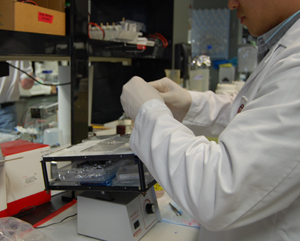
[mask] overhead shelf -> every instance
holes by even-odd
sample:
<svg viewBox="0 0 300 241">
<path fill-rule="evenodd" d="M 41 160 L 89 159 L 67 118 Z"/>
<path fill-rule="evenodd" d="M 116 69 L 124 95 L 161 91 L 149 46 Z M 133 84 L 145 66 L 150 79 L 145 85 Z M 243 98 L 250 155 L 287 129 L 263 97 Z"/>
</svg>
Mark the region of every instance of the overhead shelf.
<svg viewBox="0 0 300 241">
<path fill-rule="evenodd" d="M 126 43 L 122 42 L 108 41 L 90 39 L 88 40 L 89 46 L 88 56 L 93 57 L 112 57 L 135 58 L 159 59 L 165 59 L 170 60 L 172 56 L 168 53 L 171 52 L 171 48 L 167 48 L 154 46 L 154 47 L 150 46 L 146 46 Z"/>
<path fill-rule="evenodd" d="M 29 58 L 32 60 L 40 59 L 42 57 L 49 59 L 53 58 L 54 60 L 68 59 L 71 54 L 72 50 L 70 46 L 70 36 L 62 36 L 41 34 L 4 30 L 0 30 L 1 39 L 0 40 L 0 59 L 7 59 L 7 58 L 20 60 Z M 162 47 L 141 46 L 134 44 L 127 44 L 122 42 L 106 41 L 89 39 L 87 43 L 88 45 L 88 56 L 93 57 L 106 57 L 139 58 L 162 59 L 170 59 L 166 56 L 165 51 L 170 51 Z M 74 44 L 74 49 L 78 50 L 81 49 L 85 49 L 85 42 L 79 42 Z"/>
<path fill-rule="evenodd" d="M 174 4 L 173 0 L 169 0 L 165 1 L 155 0 L 150 3 L 136 0 L 132 0 L 125 2 L 121 0 L 88 1 L 76 0 L 70 0 L 70 4 L 65 8 L 66 16 L 66 36 L 52 35 L 13 31 L 4 30 L 0 30 L 0 61 L 13 60 L 30 60 L 34 61 L 55 60 L 68 60 L 70 68 L 71 91 L 70 92 L 71 114 L 71 144 L 79 143 L 88 136 L 88 88 L 83 88 L 89 76 L 89 63 L 94 62 L 99 65 L 104 65 L 108 62 L 114 63 L 122 61 L 122 66 L 123 76 L 114 76 L 114 82 L 120 81 L 118 88 L 106 93 L 110 93 L 112 97 L 118 101 L 118 108 L 120 108 L 119 97 L 115 98 L 121 90 L 121 84 L 134 75 L 139 75 L 147 81 L 161 78 L 165 76 L 164 69 L 172 68 L 173 17 L 173 8 Z M 124 18 L 144 23 L 147 29 L 143 31 L 146 37 L 152 33 L 159 33 L 165 36 L 169 44 L 166 48 L 158 46 L 148 46 L 129 44 L 125 44 L 121 42 L 106 41 L 89 39 L 88 34 L 88 27 L 89 21 L 101 23 L 102 22 L 111 22 Z"/>
<path fill-rule="evenodd" d="M 29 56 L 33 57 L 42 56 L 55 57 L 57 60 L 57 57 L 64 57 L 69 56 L 71 52 L 69 44 L 69 37 L 67 36 L 49 35 L 24 32 L 12 31 L 4 30 L 0 30 L 0 36 L 1 34 L 0 43 L 0 56 L 17 56 L 19 60 L 23 56 Z"/>
</svg>

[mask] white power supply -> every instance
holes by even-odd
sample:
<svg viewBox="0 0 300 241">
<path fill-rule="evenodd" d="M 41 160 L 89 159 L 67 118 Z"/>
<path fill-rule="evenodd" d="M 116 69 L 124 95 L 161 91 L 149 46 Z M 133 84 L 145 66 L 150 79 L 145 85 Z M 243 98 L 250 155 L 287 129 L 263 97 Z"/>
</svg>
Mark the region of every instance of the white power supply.
<svg viewBox="0 0 300 241">
<path fill-rule="evenodd" d="M 96 196 L 100 194 L 96 192 L 87 192 L 82 194 L 77 197 L 77 209 L 78 213 L 77 224 L 77 230 L 79 234 L 103 240 L 114 241 L 126 240 L 127 241 L 138 241 L 161 219 L 154 188 L 150 188 L 147 192 L 145 196 L 139 193 L 133 192 L 113 192 L 109 193 L 111 200 L 102 200 Z"/>
</svg>

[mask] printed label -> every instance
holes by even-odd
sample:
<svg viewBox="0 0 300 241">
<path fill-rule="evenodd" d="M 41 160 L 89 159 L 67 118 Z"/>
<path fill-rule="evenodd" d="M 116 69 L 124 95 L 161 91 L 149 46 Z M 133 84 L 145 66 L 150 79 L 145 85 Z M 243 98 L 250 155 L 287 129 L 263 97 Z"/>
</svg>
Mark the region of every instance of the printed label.
<svg viewBox="0 0 300 241">
<path fill-rule="evenodd" d="M 23 179 L 23 187 L 27 187 L 25 186 L 36 184 L 37 180 L 38 180 L 37 175 L 37 173 L 35 173 L 32 175 L 24 176 Z"/>
<path fill-rule="evenodd" d="M 135 233 L 134 231 L 133 237 L 137 237 L 138 236 L 142 233 L 142 229 L 140 227 Z"/>
<path fill-rule="evenodd" d="M 52 24 L 53 20 L 53 17 L 55 16 L 47 14 L 46 13 L 38 12 L 38 21 L 39 21 Z"/>
<path fill-rule="evenodd" d="M 203 79 L 203 75 L 201 74 L 196 76 L 195 76 L 194 80 L 202 80 Z"/>
</svg>

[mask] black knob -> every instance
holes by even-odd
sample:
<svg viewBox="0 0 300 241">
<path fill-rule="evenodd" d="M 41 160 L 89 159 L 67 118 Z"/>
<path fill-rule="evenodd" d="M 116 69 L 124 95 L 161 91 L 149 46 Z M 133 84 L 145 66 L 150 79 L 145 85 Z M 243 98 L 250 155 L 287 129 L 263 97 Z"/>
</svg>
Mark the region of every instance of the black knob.
<svg viewBox="0 0 300 241">
<path fill-rule="evenodd" d="M 152 214 L 155 213 L 155 205 L 151 203 L 147 203 L 149 204 L 146 204 L 146 211 L 148 214 Z"/>
</svg>

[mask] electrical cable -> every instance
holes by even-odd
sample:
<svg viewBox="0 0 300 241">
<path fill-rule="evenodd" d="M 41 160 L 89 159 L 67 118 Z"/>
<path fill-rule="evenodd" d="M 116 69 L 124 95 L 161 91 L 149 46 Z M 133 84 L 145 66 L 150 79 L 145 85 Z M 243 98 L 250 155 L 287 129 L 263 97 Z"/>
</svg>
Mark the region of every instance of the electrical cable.
<svg viewBox="0 0 300 241">
<path fill-rule="evenodd" d="M 19 211 L 20 212 L 15 215 L 14 216 L 14 217 L 19 218 L 26 215 L 30 213 L 36 209 L 36 206 L 33 205 L 33 206 L 26 207 Z"/>
<path fill-rule="evenodd" d="M 155 39 L 153 40 L 158 39 L 162 42 L 164 48 L 166 48 L 169 44 L 166 38 L 162 35 L 158 33 L 154 33 L 156 34 L 151 34 L 147 36 Z"/>
<path fill-rule="evenodd" d="M 38 6 L 38 4 L 31 0 L 25 0 L 21 2 L 24 3 L 32 3 L 34 5 Z"/>
<path fill-rule="evenodd" d="M 57 84 L 53 85 L 55 84 L 48 84 L 40 82 L 32 76 L 27 73 L 21 69 L 9 63 L 7 64 L 14 68 L 25 74 L 36 82 L 42 85 L 51 86 L 55 86 L 70 85 L 71 83 L 70 81 L 69 83 Z"/>
<path fill-rule="evenodd" d="M 168 46 L 168 42 L 166 38 L 162 35 L 158 33 L 155 33 L 158 37 L 163 43 L 163 46 L 166 48 Z"/>
<path fill-rule="evenodd" d="M 53 225 L 62 223 L 64 221 L 69 218 L 73 217 L 77 215 L 77 213 L 66 217 L 59 222 L 52 223 L 47 225 L 43 226 L 36 227 L 36 229 L 39 229 L 48 227 Z"/>
</svg>

